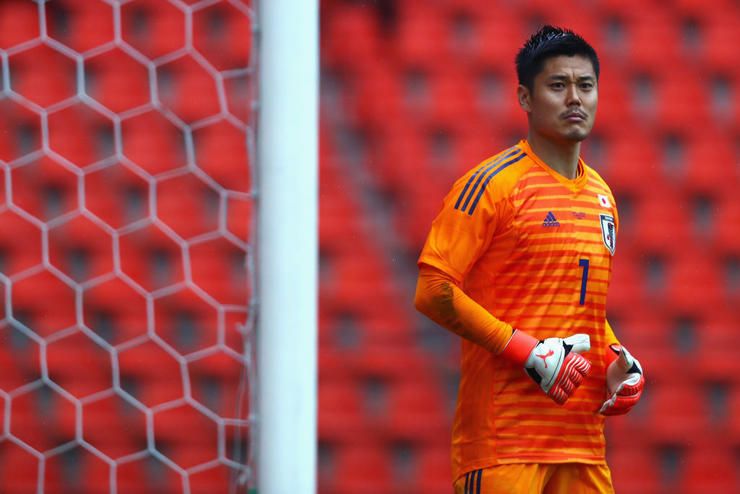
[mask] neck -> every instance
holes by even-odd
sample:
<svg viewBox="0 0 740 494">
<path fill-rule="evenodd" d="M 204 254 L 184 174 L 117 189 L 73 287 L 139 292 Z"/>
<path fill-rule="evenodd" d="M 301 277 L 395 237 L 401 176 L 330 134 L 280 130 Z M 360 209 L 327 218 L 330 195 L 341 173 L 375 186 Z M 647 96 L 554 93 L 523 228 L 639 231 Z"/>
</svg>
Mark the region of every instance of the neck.
<svg viewBox="0 0 740 494">
<path fill-rule="evenodd" d="M 572 179 L 576 178 L 578 171 L 578 165 L 580 153 L 580 142 L 556 142 L 545 138 L 530 131 L 527 140 L 534 153 L 556 172 L 568 179 Z"/>
</svg>

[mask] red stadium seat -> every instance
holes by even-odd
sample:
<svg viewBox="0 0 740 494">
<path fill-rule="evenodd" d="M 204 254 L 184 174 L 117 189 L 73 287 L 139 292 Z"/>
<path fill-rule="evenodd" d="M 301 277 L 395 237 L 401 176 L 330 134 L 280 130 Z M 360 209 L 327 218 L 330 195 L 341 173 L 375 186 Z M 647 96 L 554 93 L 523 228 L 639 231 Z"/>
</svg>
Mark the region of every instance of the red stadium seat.
<svg viewBox="0 0 740 494">
<path fill-rule="evenodd" d="M 348 370 L 352 370 L 355 374 L 363 378 L 379 379 L 385 381 L 399 382 L 412 378 L 420 379 L 429 376 L 430 361 L 416 346 L 405 347 L 397 344 L 392 346 L 379 344 L 370 345 L 366 344 L 355 350 L 352 357 L 352 362 Z"/>
<path fill-rule="evenodd" d="M 51 263 L 71 278 L 77 281 L 83 281 L 95 278 L 106 274 L 113 273 L 114 265 L 113 239 L 103 226 L 85 217 L 79 216 L 49 231 L 49 255 Z"/>
<path fill-rule="evenodd" d="M 102 459 L 80 446 L 76 446 L 75 448 L 48 458 L 45 463 L 43 488 L 41 489 L 44 493 L 55 494 L 63 494 L 70 491 L 94 493 L 98 494 L 106 491 L 109 485 L 110 465 Z"/>
<path fill-rule="evenodd" d="M 705 18 L 700 25 L 702 32 L 701 46 L 700 51 L 702 64 L 712 70 L 728 71 L 737 74 L 738 69 L 734 47 L 740 45 L 740 32 L 737 28 L 737 20 L 740 15 L 737 4 L 723 8 L 716 8 L 712 10 L 712 15 Z"/>
<path fill-rule="evenodd" d="M 213 68 L 207 68 L 198 63 L 192 55 L 185 55 L 157 67 L 159 80 L 165 80 L 172 81 L 166 86 L 159 86 L 159 98 L 165 109 L 170 110 L 185 122 L 189 123 L 219 114 L 221 109 L 216 81 L 216 74 Z M 194 98 L 195 93 L 198 97 Z"/>
<path fill-rule="evenodd" d="M 250 56 L 253 50 L 252 43 L 252 18 L 229 3 L 218 3 L 199 10 L 193 13 L 193 43 L 195 48 L 219 71 L 242 69 L 250 66 Z"/>
<path fill-rule="evenodd" d="M 678 190 L 671 187 L 662 187 L 653 185 L 650 195 L 637 202 L 633 216 L 634 223 L 632 233 L 637 249 L 666 256 L 673 256 L 692 241 L 692 220 L 691 211 L 685 199 Z"/>
<path fill-rule="evenodd" d="M 632 132 L 626 133 L 622 132 L 610 135 L 605 147 L 605 159 L 603 176 L 609 185 L 615 190 L 631 194 L 638 197 L 651 196 L 656 184 L 661 184 L 663 180 L 663 172 L 657 144 L 653 139 L 641 132 Z"/>
<path fill-rule="evenodd" d="M 51 158 L 44 156 L 38 160 L 12 170 L 11 175 L 12 202 L 28 213 L 43 221 L 47 221 L 72 211 L 79 207 L 77 176 L 70 170 Z"/>
<path fill-rule="evenodd" d="M 682 462 L 680 479 L 678 483 L 681 487 L 680 492 L 688 494 L 725 494 L 731 492 L 738 492 L 740 488 L 740 479 L 732 447 L 721 447 L 715 442 L 710 444 L 702 444 L 692 447 L 687 451 L 684 461 Z"/>
<path fill-rule="evenodd" d="M 623 135 L 625 122 L 636 123 L 641 120 L 641 115 L 633 109 L 634 105 L 630 104 L 631 92 L 630 79 L 621 68 L 606 64 L 602 68 L 598 85 L 599 97 L 598 110 L 595 122 L 595 129 L 600 132 L 604 132 L 608 138 L 607 144 L 612 145 L 619 137 L 621 132 Z M 615 166 L 639 167 L 654 166 L 651 162 L 633 163 L 613 162 Z M 642 144 L 642 140 L 634 144 L 638 147 Z M 614 158 L 620 160 L 621 155 Z M 624 138 L 630 139 L 629 135 Z"/>
<path fill-rule="evenodd" d="M 147 173 L 154 175 L 180 167 L 185 167 L 185 139 L 182 131 L 158 112 L 151 111 L 122 121 L 121 127 L 124 155 Z"/>
<path fill-rule="evenodd" d="M 450 436 L 449 426 L 451 418 L 445 406 L 446 402 L 437 383 L 429 379 L 410 377 L 389 386 L 385 415 L 379 424 L 382 428 L 378 432 L 392 440 L 400 440 L 427 443 L 440 444 L 440 438 Z"/>
<path fill-rule="evenodd" d="M 450 456 L 449 445 L 446 444 L 438 446 L 427 446 L 417 452 L 416 459 L 416 466 L 414 484 L 418 490 L 415 491 L 412 486 L 405 492 L 416 492 L 427 494 L 448 494 L 452 483 L 451 460 Z"/>
<path fill-rule="evenodd" d="M 632 447 L 626 445 L 608 449 L 607 454 L 607 461 L 612 474 L 613 481 L 616 492 L 648 494 L 657 494 L 661 492 L 660 467 L 655 450 L 645 446 L 632 444 Z M 611 445 L 611 436 L 607 437 L 607 442 Z"/>
<path fill-rule="evenodd" d="M 726 256 L 736 256 L 740 255 L 740 232 L 737 227 L 740 222 L 740 203 L 734 193 L 725 196 L 720 200 L 716 209 L 716 215 L 713 221 L 712 243 L 717 252 Z"/>
<path fill-rule="evenodd" d="M 150 99 L 149 76 L 146 66 L 118 48 L 114 50 L 107 51 L 94 57 L 86 59 L 85 63 L 86 79 L 87 84 L 86 89 L 89 95 L 111 110 L 118 113 L 149 103 Z"/>
<path fill-rule="evenodd" d="M 344 4 L 331 9 L 326 15 L 321 17 L 322 23 L 322 61 L 325 67 L 352 72 L 358 70 L 362 70 L 362 65 L 356 62 L 360 60 L 368 62 L 378 58 L 383 47 L 383 39 L 378 22 L 377 16 L 372 8 L 359 4 Z"/>
<path fill-rule="evenodd" d="M 369 249 L 356 257 L 352 256 L 338 256 L 332 259 L 331 265 L 325 267 L 325 285 L 320 288 L 324 291 L 329 310 L 343 308 L 351 312 L 361 314 L 371 314 L 378 310 L 380 301 L 395 300 L 395 289 L 392 283 L 392 278 L 384 260 Z M 374 298 L 372 304 L 367 297 L 367 293 L 374 293 Z"/>
<path fill-rule="evenodd" d="M 184 47 L 186 42 L 185 17 L 184 12 L 175 6 L 166 2 L 154 2 L 143 0 L 136 0 L 121 6 L 121 29 L 123 39 L 150 59 L 155 59 Z"/>
<path fill-rule="evenodd" d="M 722 13 L 731 12 L 736 4 L 731 0 L 716 0 L 708 4 L 702 0 L 676 0 L 672 5 L 678 13 L 690 18 L 694 18 L 703 19 L 709 17 L 715 16 Z"/>
<path fill-rule="evenodd" d="M 475 92 L 472 77 L 457 67 L 450 67 L 450 70 L 431 76 L 428 81 L 428 98 L 421 110 L 420 116 L 425 124 L 434 127 L 441 127 L 454 125 L 458 122 L 465 122 L 475 111 Z"/>
<path fill-rule="evenodd" d="M 699 321 L 696 331 L 697 342 L 696 351 L 696 363 L 699 376 L 707 382 L 729 382 L 735 384 L 740 384 L 740 361 L 736 357 L 735 347 L 737 340 L 737 329 L 740 325 L 740 321 L 736 313 L 729 309 L 724 311 L 715 306 L 705 319 Z"/>
<path fill-rule="evenodd" d="M 187 240 L 199 235 L 215 231 L 218 227 L 219 203 L 218 191 L 192 173 L 161 180 L 157 184 L 157 217 L 177 234 Z"/>
<path fill-rule="evenodd" d="M 85 2 L 85 0 L 61 0 L 63 1 L 45 5 L 49 34 L 55 39 L 81 53 L 114 40 L 114 29 L 113 10 L 110 5 Z M 63 15 L 59 10 L 64 11 Z"/>
<path fill-rule="evenodd" d="M 3 485 L 9 494 L 19 494 L 27 492 L 37 491 L 38 481 L 39 460 L 35 457 L 26 449 L 6 439 L 0 443 L 0 484 Z"/>
<path fill-rule="evenodd" d="M 113 147 L 114 133 L 113 124 L 111 120 L 84 104 L 79 103 L 50 114 L 48 119 L 49 137 L 49 144 L 52 150 L 59 154 L 73 165 L 81 168 L 112 156 L 114 151 Z M 79 135 L 91 136 L 87 139 L 78 139 Z"/>
<path fill-rule="evenodd" d="M 45 270 L 13 284 L 12 298 L 13 310 L 16 317 L 21 314 L 23 323 L 40 336 L 47 337 L 56 332 L 76 325 L 75 304 L 75 293 L 71 287 L 49 272 Z"/>
<path fill-rule="evenodd" d="M 526 35 L 526 28 L 522 17 L 502 3 L 497 5 L 495 9 L 491 9 L 485 4 L 481 3 L 486 12 L 482 15 L 476 15 L 473 34 L 474 40 L 466 57 L 470 59 L 478 72 L 492 70 L 496 72 L 512 73 L 514 69 L 513 60 Z"/>
<path fill-rule="evenodd" d="M 248 304 L 251 289 L 245 267 L 247 256 L 245 252 L 224 239 L 218 239 L 193 246 L 190 250 L 193 281 L 210 296 L 214 298 L 218 303 L 244 306 Z"/>
<path fill-rule="evenodd" d="M 85 325 L 112 345 L 116 345 L 144 334 L 147 329 L 147 308 L 145 298 L 120 279 L 115 278 L 85 290 L 83 294 L 83 320 Z"/>
<path fill-rule="evenodd" d="M 727 428 L 726 432 L 729 440 L 735 445 L 740 445 L 740 386 L 734 385 L 730 390 L 727 406 L 726 405 L 727 410 L 726 414 L 727 420 Z"/>
<path fill-rule="evenodd" d="M 120 228 L 126 225 L 145 218 L 149 213 L 149 183 L 130 169 L 120 164 L 115 165 L 84 174 L 84 182 L 86 194 L 85 201 L 85 209 L 107 224 L 112 228 Z"/>
<path fill-rule="evenodd" d="M 182 256 L 182 246 L 166 234 L 163 230 L 152 224 L 119 236 L 121 270 L 135 282 L 145 289 L 151 291 L 164 286 L 171 286 L 184 280 Z"/>
<path fill-rule="evenodd" d="M 695 315 L 711 314 L 718 305 L 722 305 L 725 300 L 725 295 L 722 289 L 722 279 L 719 262 L 715 259 L 705 257 L 701 248 L 687 245 L 668 266 L 666 279 L 665 302 L 681 313 Z"/>
<path fill-rule="evenodd" d="M 358 437 L 369 437 L 368 421 L 361 389 L 359 383 L 353 380 L 337 379 L 335 375 L 325 379 L 321 379 L 319 383 L 319 423 L 318 428 L 320 439 L 335 442 L 341 442 L 350 444 Z"/>
<path fill-rule="evenodd" d="M 669 385 L 655 386 L 646 390 L 644 394 L 649 399 L 643 404 L 647 409 L 645 433 L 657 444 L 682 444 L 693 439 L 698 440 L 710 429 L 711 423 L 710 414 L 701 385 L 695 383 L 685 382 L 679 387 Z M 676 431 L 680 431 L 680 435 L 676 435 Z"/>
<path fill-rule="evenodd" d="M 94 342 L 86 335 L 80 331 L 71 335 L 48 344 L 46 356 L 49 378 L 61 386 L 69 393 L 79 398 L 108 389 L 113 387 L 111 360 L 110 353 Z"/>
<path fill-rule="evenodd" d="M 39 45 L 15 54 L 9 57 L 9 64 L 12 90 L 31 101 L 43 107 L 48 107 L 52 105 L 75 95 L 75 64 L 72 59 L 46 45 Z"/>
<path fill-rule="evenodd" d="M 12 0 L 0 3 L 0 47 L 4 50 L 19 44 L 40 37 L 40 25 L 38 17 L 38 6 L 27 3 L 21 0 Z"/>
<path fill-rule="evenodd" d="M 397 58 L 401 65 L 407 69 L 418 71 L 431 72 L 442 68 L 452 60 L 450 52 L 450 33 L 448 21 L 432 8 L 428 8 L 418 5 L 413 8 L 402 9 L 397 21 L 397 37 L 394 44 Z"/>
<path fill-rule="evenodd" d="M 391 459 L 378 444 L 368 444 L 357 443 L 337 449 L 333 473 L 321 488 L 321 492 L 325 492 L 329 494 L 351 493 L 358 494 L 375 494 L 385 492 L 392 492 L 395 485 L 392 470 Z"/>
<path fill-rule="evenodd" d="M 624 312 L 623 316 L 613 328 L 617 337 L 642 364 L 645 371 L 645 375 L 649 385 L 658 384 L 669 385 L 675 381 L 675 375 L 681 373 L 683 366 L 687 366 L 690 357 L 681 352 L 675 325 L 666 313 L 651 305 L 634 304 L 631 311 Z"/>
<path fill-rule="evenodd" d="M 736 165 L 736 152 L 731 137 L 720 129 L 710 127 L 708 128 L 700 128 L 688 135 L 685 141 L 686 148 L 684 166 L 684 172 L 680 175 L 682 188 L 691 194 L 708 196 L 714 198 L 734 192 L 735 187 L 740 179 L 740 172 Z"/>
<path fill-rule="evenodd" d="M 155 489 L 157 493 L 168 494 L 183 494 L 182 476 L 174 470 L 151 455 L 121 464 L 117 468 L 117 492 L 121 494 L 146 494 Z"/>
<path fill-rule="evenodd" d="M 673 67 L 669 72 L 664 72 L 655 78 L 657 127 L 678 131 L 688 128 L 700 128 L 711 123 L 711 111 L 708 87 L 704 81 L 693 76 L 690 70 L 681 71 Z"/>
<path fill-rule="evenodd" d="M 626 36 L 627 54 L 630 66 L 634 69 L 659 73 L 670 67 L 675 67 L 677 63 L 682 62 L 680 26 L 677 19 L 670 10 L 652 8 L 641 5 L 639 15 L 633 13 L 628 22 Z"/>
<path fill-rule="evenodd" d="M 209 175 L 211 180 L 224 189 L 233 190 L 244 193 L 252 193 L 252 188 L 250 172 L 251 167 L 248 141 L 248 137 L 244 129 L 240 128 L 225 120 L 220 120 L 197 130 L 194 134 L 196 161 L 200 169 Z"/>
<path fill-rule="evenodd" d="M 429 152 L 422 130 L 407 122 L 389 122 L 385 132 L 378 136 L 377 156 L 373 158 L 370 164 L 371 171 L 379 182 L 379 186 L 385 190 L 400 195 L 410 188 L 414 176 L 428 184 L 429 180 L 424 177 L 429 172 L 428 165 L 432 157 Z"/>
<path fill-rule="evenodd" d="M 382 130 L 387 124 L 408 118 L 402 77 L 398 72 L 397 67 L 384 58 L 372 58 L 360 67 L 361 73 L 355 78 L 352 92 L 344 98 L 345 109 L 361 128 L 377 131 Z"/>
</svg>

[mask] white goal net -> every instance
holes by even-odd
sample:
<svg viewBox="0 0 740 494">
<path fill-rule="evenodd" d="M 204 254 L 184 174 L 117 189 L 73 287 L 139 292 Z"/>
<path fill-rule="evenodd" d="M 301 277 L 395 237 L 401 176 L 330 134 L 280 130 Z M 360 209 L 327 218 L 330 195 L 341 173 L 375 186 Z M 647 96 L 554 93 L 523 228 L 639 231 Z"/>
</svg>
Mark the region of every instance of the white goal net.
<svg viewBox="0 0 740 494">
<path fill-rule="evenodd" d="M 4 185 L 0 190 L 0 287 L 4 296 L 0 335 L 0 493 L 242 493 L 253 487 L 253 286 L 253 193 L 255 62 L 253 53 L 254 9 L 250 0 L 3 0 L 0 4 L 0 168 Z"/>
</svg>

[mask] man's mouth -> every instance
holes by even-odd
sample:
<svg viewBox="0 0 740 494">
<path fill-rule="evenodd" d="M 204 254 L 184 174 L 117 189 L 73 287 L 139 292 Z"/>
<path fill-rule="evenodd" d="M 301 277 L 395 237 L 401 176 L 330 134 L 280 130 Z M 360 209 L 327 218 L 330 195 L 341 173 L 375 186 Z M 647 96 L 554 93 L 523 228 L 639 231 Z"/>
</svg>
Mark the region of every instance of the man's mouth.
<svg viewBox="0 0 740 494">
<path fill-rule="evenodd" d="M 566 114 L 562 117 L 566 120 L 571 121 L 584 121 L 586 120 L 586 116 L 584 113 L 580 112 L 570 112 Z"/>
</svg>

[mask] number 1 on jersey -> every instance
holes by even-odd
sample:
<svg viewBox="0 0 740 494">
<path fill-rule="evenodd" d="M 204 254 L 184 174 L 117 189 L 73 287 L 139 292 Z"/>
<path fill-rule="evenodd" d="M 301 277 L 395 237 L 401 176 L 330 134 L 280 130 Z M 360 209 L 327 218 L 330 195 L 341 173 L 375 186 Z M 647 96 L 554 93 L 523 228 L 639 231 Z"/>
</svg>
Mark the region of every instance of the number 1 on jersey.
<svg viewBox="0 0 740 494">
<path fill-rule="evenodd" d="M 589 259 L 579 259 L 579 266 L 583 268 L 582 275 L 582 280 L 580 296 L 580 306 L 585 304 L 586 291 L 586 287 L 588 278 L 589 264 Z"/>
</svg>

